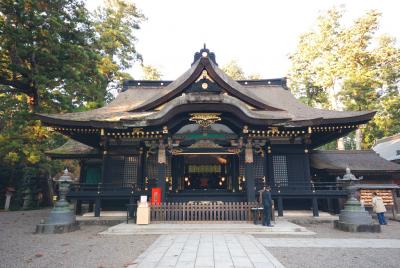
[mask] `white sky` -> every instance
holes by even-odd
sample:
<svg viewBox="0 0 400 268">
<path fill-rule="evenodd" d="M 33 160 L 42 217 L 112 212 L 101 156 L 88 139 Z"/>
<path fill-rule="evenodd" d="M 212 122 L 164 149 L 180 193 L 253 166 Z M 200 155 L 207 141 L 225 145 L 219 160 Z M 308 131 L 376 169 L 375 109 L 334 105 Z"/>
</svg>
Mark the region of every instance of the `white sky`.
<svg viewBox="0 0 400 268">
<path fill-rule="evenodd" d="M 135 0 L 133 1 L 147 18 L 135 35 L 139 38 L 136 46 L 138 51 L 143 55 L 144 63 L 157 67 L 163 75 L 163 79 L 174 80 L 189 68 L 195 52 L 200 50 L 205 42 L 209 49 L 216 54 L 217 63 L 221 66 L 233 59 L 237 61 L 246 74 L 258 73 L 263 78 L 285 77 L 290 64 L 287 56 L 294 51 L 300 34 L 311 29 L 320 13 L 334 6 L 345 4 L 347 21 L 352 21 L 370 9 L 378 9 L 382 14 L 379 32 L 389 34 L 397 38 L 399 44 L 400 34 L 400 0 L 296 0 L 204 0 L 200 1 L 192 0 Z M 135 79 L 140 79 L 142 74 L 140 70 L 136 65 L 130 72 Z M 95 8 L 101 0 L 87 0 L 89 9 Z"/>
</svg>

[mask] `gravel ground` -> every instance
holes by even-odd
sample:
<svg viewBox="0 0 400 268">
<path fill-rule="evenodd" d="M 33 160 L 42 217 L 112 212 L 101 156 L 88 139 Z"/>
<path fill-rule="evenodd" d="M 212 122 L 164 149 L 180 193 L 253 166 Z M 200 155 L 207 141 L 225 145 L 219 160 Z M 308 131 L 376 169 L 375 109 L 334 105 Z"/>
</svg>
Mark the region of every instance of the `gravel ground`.
<svg viewBox="0 0 400 268">
<path fill-rule="evenodd" d="M 355 248 L 278 248 L 268 247 L 267 249 L 284 265 L 288 268 L 307 267 L 307 268 L 322 267 L 326 268 L 335 267 L 361 267 L 365 268 L 374 267 L 391 267 L 395 268 L 400 267 L 400 249 L 377 249 Z M 276 235 L 254 235 L 258 238 L 266 237 L 275 238 L 280 238 L 284 237 L 291 238 L 299 237 L 304 238 L 324 238 L 343 239 L 347 238 L 366 239 L 400 239 L 400 222 L 390 221 L 388 226 L 382 226 L 382 233 L 349 233 L 333 229 L 333 224 L 326 223 L 312 224 L 303 224 L 301 225 L 317 234 L 310 236 Z"/>
<path fill-rule="evenodd" d="M 348 267 L 357 268 L 374 268 L 379 267 L 392 268 L 398 268 L 400 263 L 400 249 L 378 249 L 334 248 L 268 248 L 272 255 L 278 259 L 286 268 L 321 268 L 319 267 L 328 268 Z"/>
<path fill-rule="evenodd" d="M 400 222 L 390 220 L 387 225 L 381 227 L 381 233 L 361 233 L 363 232 L 356 233 L 346 232 L 338 230 L 333 228 L 333 223 L 325 223 L 303 224 L 298 224 L 317 234 L 314 235 L 306 235 L 308 236 L 301 235 L 297 237 L 308 238 L 354 238 L 387 239 L 400 239 Z M 276 235 L 272 234 L 270 235 L 255 235 L 256 238 L 260 237 L 289 238 L 293 238 L 297 236 L 293 235 Z"/>
<path fill-rule="evenodd" d="M 108 228 L 105 226 L 82 226 L 80 231 L 64 234 L 57 234 L 41 235 L 33 234 L 36 226 L 42 218 L 46 218 L 49 213 L 48 209 L 42 210 L 16 212 L 0 212 L 0 268 L 23 267 L 72 267 L 76 268 L 83 267 L 92 268 L 125 267 L 132 263 L 144 250 L 155 241 L 158 236 L 154 235 L 104 236 L 96 234 Z"/>
<path fill-rule="evenodd" d="M 67 234 L 45 235 L 37 235 L 33 234 L 36 225 L 43 218 L 47 217 L 49 210 L 37 210 L 35 211 L 13 212 L 0 212 L 0 268 L 18 267 L 75 267 L 96 268 L 125 267 L 132 263 L 158 236 L 152 235 L 139 235 L 115 236 L 97 235 L 108 226 L 82 226 L 81 230 Z M 285 267 L 322 267 L 326 268 L 333 267 L 400 267 L 400 249 L 324 248 L 267 248 Z M 333 225 L 328 223 L 308 224 L 301 224 L 317 234 L 310 236 L 297 236 L 303 238 L 364 238 L 387 239 L 400 239 L 400 222 L 389 221 L 389 226 L 382 226 L 382 233 L 348 233 L 333 229 Z M 258 238 L 265 237 L 281 238 L 286 237 L 292 238 L 297 237 L 292 235 L 254 235 Z"/>
</svg>

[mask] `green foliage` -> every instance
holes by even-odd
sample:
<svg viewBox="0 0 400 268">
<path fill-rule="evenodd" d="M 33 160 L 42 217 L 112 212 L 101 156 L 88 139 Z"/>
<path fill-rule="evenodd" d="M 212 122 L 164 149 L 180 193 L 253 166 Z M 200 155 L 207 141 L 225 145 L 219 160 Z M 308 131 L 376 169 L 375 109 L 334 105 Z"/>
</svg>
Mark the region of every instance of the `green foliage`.
<svg viewBox="0 0 400 268">
<path fill-rule="evenodd" d="M 31 97 L 35 110 L 39 110 L 40 101 L 45 102 L 40 107 L 44 111 L 54 109 L 58 111 L 70 109 L 71 103 L 79 105 L 87 101 L 102 99 L 104 94 L 98 91 L 98 85 L 101 81 L 101 77 L 96 67 L 99 58 L 97 54 L 91 47 L 94 36 L 83 1 L 63 0 L 38 0 L 22 1 L 4 0 L 0 5 L 0 82 L 3 92 L 18 93 L 23 93 Z"/>
<path fill-rule="evenodd" d="M 377 115 L 363 130 L 363 148 L 371 147 L 375 139 L 393 134 L 400 129 L 399 107 L 394 101 L 399 100 L 400 50 L 396 45 L 395 39 L 388 36 L 376 37 L 376 30 L 379 25 L 380 13 L 374 10 L 369 11 L 349 26 L 344 26 L 341 20 L 345 11 L 334 8 L 317 18 L 317 29 L 306 33 L 301 36 L 296 50 L 290 57 L 292 64 L 288 77 L 290 86 L 298 97 L 307 104 L 314 106 L 358 111 L 365 110 L 377 110 Z"/>
<path fill-rule="evenodd" d="M 235 80 L 240 80 L 251 79 L 255 80 L 260 79 L 260 75 L 256 73 L 253 73 L 247 76 L 240 66 L 239 65 L 236 60 L 231 60 L 221 68 L 228 76 Z"/>
<path fill-rule="evenodd" d="M 64 167 L 60 161 L 51 161 L 45 156 L 44 151 L 50 148 L 58 146 L 65 142 L 65 138 L 58 134 L 50 133 L 47 129 L 40 126 L 40 122 L 31 119 L 28 102 L 28 96 L 19 94 L 17 95 L 5 94 L 0 94 L 0 191 L 7 186 L 13 186 L 17 191 L 17 195 L 13 198 L 14 204 L 21 205 L 23 195 L 22 191 L 25 191 L 25 182 L 40 178 L 48 178 L 51 173 L 53 174 Z"/>
<path fill-rule="evenodd" d="M 86 9 L 83 0 L 23 0 L 17 1 L 5 0 L 0 3 L 0 85 L 3 85 L 2 92 L 23 93 L 31 97 L 33 108 L 37 111 L 69 111 L 82 106 L 99 107 L 112 96 L 108 92 L 121 86 L 121 81 L 130 77 L 124 70 L 130 68 L 133 62 L 141 58 L 134 47 L 135 37 L 135 30 L 139 29 L 139 24 L 143 19 L 143 15 L 137 10 L 135 5 L 121 0 L 108 0 L 104 8 L 100 8 L 91 16 Z"/>
<path fill-rule="evenodd" d="M 61 145 L 67 140 L 62 135 L 50 132 L 34 119 L 32 112 L 49 112 L 53 113 L 79 111 L 100 107 L 111 98 L 110 90 L 121 88 L 122 80 L 131 77 L 124 71 L 131 67 L 134 61 L 142 59 L 135 49 L 135 33 L 144 17 L 136 8 L 134 4 L 119 0 L 109 0 L 104 8 L 100 8 L 93 14 L 89 14 L 82 0 L 2 0 L 0 4 L 0 195 L 6 185 L 18 189 L 14 199 L 20 206 L 25 191 L 33 193 L 40 190 L 39 181 L 47 180 L 49 176 L 58 172 L 67 166 L 72 170 L 76 168 L 77 163 L 73 161 L 50 161 L 43 152 Z"/>
<path fill-rule="evenodd" d="M 157 68 L 150 65 L 142 65 L 143 76 L 142 79 L 147 80 L 161 80 L 162 75 L 161 74 L 161 73 Z"/>
<path fill-rule="evenodd" d="M 134 4 L 130 2 L 122 0 L 105 0 L 105 7 L 100 7 L 93 13 L 93 22 L 96 34 L 96 40 L 94 46 L 101 56 L 101 59 L 98 67 L 105 80 L 109 90 L 117 90 L 121 89 L 123 80 L 131 79 L 130 75 L 124 71 L 132 66 L 133 62 L 142 59 L 141 55 L 137 53 L 135 46 L 136 37 L 134 32 L 139 29 L 139 25 L 145 18 L 138 10 Z"/>
<path fill-rule="evenodd" d="M 233 79 L 236 80 L 241 80 L 246 79 L 245 76 L 245 75 L 242 69 L 237 62 L 238 61 L 232 60 L 225 65 L 221 68 L 225 73 Z"/>
</svg>

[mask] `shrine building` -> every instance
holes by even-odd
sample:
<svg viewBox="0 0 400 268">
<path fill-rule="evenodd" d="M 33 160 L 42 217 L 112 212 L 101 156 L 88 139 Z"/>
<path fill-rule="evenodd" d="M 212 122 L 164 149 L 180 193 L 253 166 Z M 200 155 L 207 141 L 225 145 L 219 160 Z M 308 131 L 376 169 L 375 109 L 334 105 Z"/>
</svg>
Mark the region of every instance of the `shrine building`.
<svg viewBox="0 0 400 268">
<path fill-rule="evenodd" d="M 336 184 L 335 176 L 344 174 L 347 165 L 355 173 L 378 174 L 380 179 L 391 180 L 395 173 L 399 174 L 400 166 L 385 160 L 372 151 L 358 153 L 315 150 L 320 146 L 345 136 L 370 120 L 374 115 L 375 111 L 335 111 L 312 108 L 298 101 L 287 87 L 285 79 L 233 80 L 218 67 L 215 54 L 205 47 L 194 55 L 194 59 L 189 69 L 174 81 L 155 81 L 133 80 L 125 82 L 122 90 L 114 100 L 104 107 L 84 112 L 60 114 L 37 114 L 42 124 L 70 138 L 66 144 L 47 153 L 54 159 L 79 159 L 81 164 L 80 181 L 72 187 L 68 197 L 77 201 L 78 213 L 82 203 L 95 204 L 95 215 L 99 216 L 101 210 L 118 207 L 124 210 L 125 204 L 135 202 L 142 194 L 151 197 L 152 188 L 161 188 L 161 201 L 178 203 L 207 201 L 222 202 L 255 202 L 260 189 L 268 184 L 272 189 L 272 195 L 281 216 L 284 208 L 298 207 L 304 209 L 313 208 L 314 215 L 318 215 L 318 209 L 334 210 L 337 206 L 336 201 L 346 196 L 346 192 Z"/>
</svg>

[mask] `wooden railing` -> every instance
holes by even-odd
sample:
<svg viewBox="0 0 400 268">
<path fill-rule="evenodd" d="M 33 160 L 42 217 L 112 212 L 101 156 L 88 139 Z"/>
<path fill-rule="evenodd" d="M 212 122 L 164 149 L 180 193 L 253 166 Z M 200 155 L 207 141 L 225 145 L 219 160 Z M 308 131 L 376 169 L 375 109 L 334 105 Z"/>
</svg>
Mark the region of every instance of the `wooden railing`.
<svg viewBox="0 0 400 268">
<path fill-rule="evenodd" d="M 187 222 L 210 221 L 216 222 L 225 221 L 253 221 L 252 217 L 251 208 L 257 207 L 257 203 L 253 202 L 189 202 L 185 203 L 162 203 L 159 205 L 151 205 L 151 222 L 162 222 L 166 221 L 171 222 Z"/>
<path fill-rule="evenodd" d="M 136 192 L 136 191 L 140 190 L 135 183 L 126 183 L 120 182 L 122 183 L 98 183 L 94 184 L 86 183 L 74 183 L 70 185 L 70 191 L 73 192 L 99 192 L 112 191 L 116 191 L 127 190 Z"/>
</svg>

